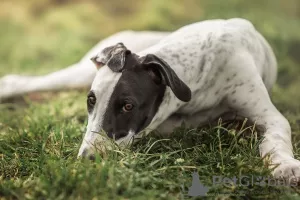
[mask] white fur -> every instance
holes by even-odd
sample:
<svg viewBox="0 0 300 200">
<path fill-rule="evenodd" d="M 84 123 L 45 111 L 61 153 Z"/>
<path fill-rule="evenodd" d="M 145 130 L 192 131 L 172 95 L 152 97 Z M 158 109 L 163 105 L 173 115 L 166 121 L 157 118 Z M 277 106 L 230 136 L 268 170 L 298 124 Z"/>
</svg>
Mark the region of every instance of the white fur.
<svg viewBox="0 0 300 200">
<path fill-rule="evenodd" d="M 81 156 L 83 152 L 87 149 L 90 151 L 90 149 L 94 149 L 94 145 L 97 144 L 97 141 L 103 141 L 103 137 L 99 134 L 102 129 L 103 118 L 108 105 L 109 100 L 113 92 L 114 88 L 118 81 L 121 76 L 121 73 L 116 73 L 112 71 L 106 66 L 100 68 L 97 73 L 93 82 L 91 90 L 93 91 L 95 95 L 97 100 L 93 110 L 90 114 L 89 112 L 87 130 L 82 143 L 78 156 Z"/>
</svg>

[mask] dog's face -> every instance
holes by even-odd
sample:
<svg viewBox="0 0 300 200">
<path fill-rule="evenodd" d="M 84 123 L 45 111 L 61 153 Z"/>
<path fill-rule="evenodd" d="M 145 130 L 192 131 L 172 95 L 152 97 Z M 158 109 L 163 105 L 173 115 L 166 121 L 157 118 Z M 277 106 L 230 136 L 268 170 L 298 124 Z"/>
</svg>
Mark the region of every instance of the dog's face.
<svg viewBox="0 0 300 200">
<path fill-rule="evenodd" d="M 114 139 L 121 147 L 127 145 L 132 142 L 135 136 L 146 128 L 150 124 L 158 109 L 163 99 L 164 93 L 167 86 L 171 88 L 177 98 L 183 101 L 189 101 L 191 97 L 191 91 L 177 76 L 167 63 L 154 55 L 150 54 L 144 57 L 140 57 L 132 53 L 121 43 L 114 46 L 108 47 L 99 54 L 91 59 L 99 69 L 93 83 L 87 98 L 87 107 L 89 115 L 87 129 L 84 139 L 79 152 L 79 156 L 87 156 L 92 154 L 98 149 L 104 149 L 98 147 L 105 144 L 102 141 L 106 139 L 98 133 L 102 131 L 110 138 Z"/>
</svg>

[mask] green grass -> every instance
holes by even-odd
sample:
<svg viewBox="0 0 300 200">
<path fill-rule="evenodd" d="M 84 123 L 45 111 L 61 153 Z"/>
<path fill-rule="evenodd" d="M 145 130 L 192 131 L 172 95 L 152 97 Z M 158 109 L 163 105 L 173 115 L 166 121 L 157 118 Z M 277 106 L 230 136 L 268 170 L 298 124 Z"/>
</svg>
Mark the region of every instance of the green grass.
<svg viewBox="0 0 300 200">
<path fill-rule="evenodd" d="M 261 139 L 252 127 L 247 125 L 243 126 L 243 122 L 221 123 L 217 126 L 210 126 L 193 129 L 179 128 L 167 139 L 153 133 L 126 150 L 115 149 L 104 158 L 97 157 L 95 162 L 77 160 L 76 156 L 85 130 L 87 115 L 85 101 L 87 90 L 37 94 L 41 100 L 32 102 L 32 95 L 26 95 L 23 101 L 0 104 L 0 199 L 179 199 L 188 198 L 187 192 L 192 183 L 192 172 L 198 171 L 202 182 L 211 187 L 209 193 L 228 194 L 208 198 L 224 197 L 230 199 L 299 199 L 300 195 L 298 188 L 251 186 L 212 186 L 212 175 L 220 175 L 230 177 L 242 175 L 269 176 L 270 172 L 260 158 L 258 148 Z M 167 2 L 157 0 L 138 2 L 131 0 L 124 4 L 119 4 L 117 0 L 103 1 L 90 0 L 86 1 L 78 0 L 74 4 L 67 1 L 34 0 L 30 1 L 20 0 L 13 4 L 6 0 L 0 2 L 0 76 L 11 73 L 32 74 L 42 74 L 62 68 L 79 60 L 81 56 L 102 38 L 114 32 L 127 28 L 138 30 L 150 29 L 155 30 L 173 30 L 185 24 L 205 19 L 218 18 L 243 17 L 251 20 L 272 45 L 279 63 L 278 83 L 273 90 L 272 99 L 277 108 L 287 117 L 291 124 L 295 157 L 300 159 L 300 92 L 300 62 L 299 58 L 300 40 L 300 2 L 296 0 L 255 0 L 251 1 L 193 0 L 182 1 L 174 0 Z M 241 192 L 246 195 L 240 198 L 232 194 Z"/>
</svg>

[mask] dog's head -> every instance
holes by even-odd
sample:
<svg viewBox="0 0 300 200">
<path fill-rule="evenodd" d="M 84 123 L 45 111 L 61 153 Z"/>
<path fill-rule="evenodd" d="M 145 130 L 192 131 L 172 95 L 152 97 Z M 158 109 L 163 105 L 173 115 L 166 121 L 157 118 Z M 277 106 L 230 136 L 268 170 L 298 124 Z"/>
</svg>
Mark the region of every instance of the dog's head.
<svg viewBox="0 0 300 200">
<path fill-rule="evenodd" d="M 104 139 L 99 132 L 103 131 L 108 137 L 113 139 L 122 146 L 129 144 L 135 136 L 146 128 L 150 124 L 158 109 L 163 99 L 166 87 L 170 87 L 175 96 L 182 101 L 186 102 L 191 99 L 191 92 L 188 86 L 180 80 L 176 74 L 166 62 L 152 54 L 140 57 L 135 54 L 130 52 L 121 42 L 117 44 L 106 48 L 91 59 L 97 67 L 98 71 L 87 98 L 87 107 L 89 115 L 88 120 L 87 131 L 85 135 L 79 152 L 79 156 L 88 156 L 94 153 Z"/>
</svg>

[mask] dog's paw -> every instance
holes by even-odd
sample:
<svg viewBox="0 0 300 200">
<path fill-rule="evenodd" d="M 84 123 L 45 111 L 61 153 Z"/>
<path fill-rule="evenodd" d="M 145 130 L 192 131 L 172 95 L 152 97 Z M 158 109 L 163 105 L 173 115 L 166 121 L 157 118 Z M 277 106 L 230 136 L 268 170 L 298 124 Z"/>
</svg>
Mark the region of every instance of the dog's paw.
<svg viewBox="0 0 300 200">
<path fill-rule="evenodd" d="M 290 159 L 292 160 L 288 160 L 281 162 L 281 164 L 279 166 L 274 169 L 273 174 L 274 178 L 280 179 L 284 179 L 290 183 L 300 183 L 300 161 L 299 161 L 295 159 Z"/>
<path fill-rule="evenodd" d="M 17 75 L 7 75 L 0 79 L 0 100 L 6 99 L 12 97 L 19 95 L 24 91 L 30 79 L 30 77 L 21 76 Z"/>
</svg>

